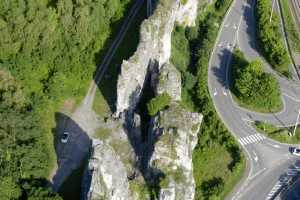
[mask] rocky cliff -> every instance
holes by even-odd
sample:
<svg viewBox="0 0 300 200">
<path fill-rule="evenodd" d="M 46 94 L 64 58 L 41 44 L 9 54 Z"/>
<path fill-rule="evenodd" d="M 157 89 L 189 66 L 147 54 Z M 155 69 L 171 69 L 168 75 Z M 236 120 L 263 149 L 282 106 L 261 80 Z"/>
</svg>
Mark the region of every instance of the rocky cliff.
<svg viewBox="0 0 300 200">
<path fill-rule="evenodd" d="M 179 24 L 186 25 L 193 25 L 197 15 L 198 0 L 189 0 L 183 5 L 180 0 L 160 0 L 152 16 L 143 22 L 141 26 L 140 37 L 140 42 L 135 53 L 128 61 L 124 61 L 121 67 L 121 73 L 118 80 L 117 91 L 117 110 L 116 114 L 118 115 L 126 110 L 133 111 L 139 101 L 147 74 L 155 67 L 159 68 L 163 65 L 168 62 L 171 54 L 171 36 L 176 20 Z"/>
<path fill-rule="evenodd" d="M 171 53 L 171 35 L 176 22 L 184 26 L 192 26 L 196 19 L 199 0 L 189 0 L 183 5 L 180 0 L 159 0 L 153 15 L 143 22 L 140 33 L 140 42 L 134 55 L 122 64 L 117 86 L 117 92 L 116 115 L 118 119 L 109 119 L 107 125 L 112 130 L 110 134 L 93 142 L 92 154 L 86 172 L 83 191 L 83 199 L 89 200 L 96 199 L 123 200 L 150 199 L 149 192 L 152 188 L 159 188 L 159 200 L 190 200 L 194 199 L 195 187 L 192 163 L 192 152 L 197 142 L 197 135 L 202 119 L 201 114 L 189 112 L 180 105 L 181 95 L 181 74 L 169 61 Z M 142 94 L 145 82 L 149 77 L 151 81 L 151 87 L 156 95 L 166 93 L 171 97 L 171 103 L 168 108 L 160 112 L 149 121 L 148 134 L 142 139 L 140 116 L 135 113 Z"/>
<path fill-rule="evenodd" d="M 153 148 L 149 164 L 152 174 L 149 176 L 164 178 L 159 182 L 160 190 L 159 200 L 194 200 L 195 186 L 193 175 L 192 153 L 198 141 L 197 134 L 199 130 L 202 119 L 202 115 L 198 113 L 193 113 L 180 106 L 177 100 L 176 91 L 174 94 L 174 88 L 181 87 L 180 80 L 174 78 L 177 70 L 173 65 L 169 64 L 163 66 L 157 80 L 157 88 L 167 93 L 173 98 L 168 108 L 162 111 L 152 120 L 153 125 L 150 131 L 148 141 Z M 171 84 L 174 87 L 170 87 Z"/>
</svg>

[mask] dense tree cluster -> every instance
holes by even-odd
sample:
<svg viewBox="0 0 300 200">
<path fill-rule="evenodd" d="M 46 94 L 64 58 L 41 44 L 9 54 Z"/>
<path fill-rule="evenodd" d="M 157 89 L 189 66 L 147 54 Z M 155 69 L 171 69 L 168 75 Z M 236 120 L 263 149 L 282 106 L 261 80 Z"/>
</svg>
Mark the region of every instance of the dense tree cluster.
<svg viewBox="0 0 300 200">
<path fill-rule="evenodd" d="M 245 58 L 241 51 L 235 50 L 232 62 L 233 62 L 232 71 L 233 69 L 233 91 L 236 96 L 244 105 L 259 111 L 265 111 L 267 112 L 272 111 L 276 111 L 281 108 L 282 104 L 280 96 L 280 91 L 279 86 L 276 79 L 271 74 L 264 72 L 263 67 L 263 63 L 259 60 L 255 60 L 249 63 Z"/>
<path fill-rule="evenodd" d="M 1 70 L 0 73 L 0 154 L 0 197 L 4 200 L 18 199 L 21 197 L 31 199 L 42 199 L 42 197 L 52 197 L 59 199 L 58 197 L 42 187 L 47 182 L 42 180 L 46 178 L 46 173 L 49 167 L 49 153 L 47 147 L 47 136 L 40 133 L 39 126 L 40 122 L 38 117 L 32 112 L 28 103 L 27 103 L 18 83 L 15 80 L 8 72 Z"/>
<path fill-rule="evenodd" d="M 288 77 L 291 75 L 288 69 L 288 66 L 290 62 L 289 57 L 282 38 L 283 37 L 280 32 L 280 24 L 278 16 L 274 12 L 270 21 L 272 5 L 271 4 L 271 0 L 258 0 L 256 7 L 257 29 L 257 33 L 261 48 L 266 58 L 274 68 L 276 70 L 280 73 Z"/>
<path fill-rule="evenodd" d="M 55 155 L 51 130 L 54 126 L 54 112 L 66 98 L 73 97 L 77 99 L 84 94 L 87 86 L 93 75 L 98 55 L 104 49 L 105 45 L 112 33 L 112 28 L 118 24 L 118 20 L 122 17 L 130 0 L 11 0 L 7 1 L 0 1 L 0 127 L 0 199 L 60 199 L 45 188 L 50 171 L 54 163 Z"/>
</svg>

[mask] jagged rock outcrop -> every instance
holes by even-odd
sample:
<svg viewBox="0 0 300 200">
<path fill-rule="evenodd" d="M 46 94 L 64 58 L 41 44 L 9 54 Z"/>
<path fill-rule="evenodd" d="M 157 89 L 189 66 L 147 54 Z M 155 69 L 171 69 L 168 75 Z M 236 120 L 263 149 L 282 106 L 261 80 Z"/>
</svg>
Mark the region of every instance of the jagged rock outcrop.
<svg viewBox="0 0 300 200">
<path fill-rule="evenodd" d="M 159 79 L 155 81 L 159 83 L 157 84 L 154 84 L 154 88 L 156 86 L 156 90 L 157 94 L 161 94 L 166 93 L 173 99 L 177 101 L 180 101 L 181 99 L 181 76 L 180 72 L 176 69 L 174 65 L 170 63 L 165 63 L 161 68 L 159 72 L 159 76 L 156 78 Z"/>
<path fill-rule="evenodd" d="M 193 26 L 197 14 L 198 0 L 189 0 L 183 5 L 180 0 L 160 0 L 152 16 L 143 22 L 140 33 L 140 42 L 134 55 L 127 61 L 123 61 L 117 85 L 117 99 L 115 116 L 120 118 L 114 123 L 111 133 L 93 144 L 93 153 L 85 177 L 89 177 L 85 182 L 84 199 L 91 200 L 95 198 L 129 200 L 141 199 L 142 194 L 140 186 L 146 182 L 152 183 L 151 179 L 164 174 L 166 178 L 160 184 L 159 200 L 193 200 L 195 192 L 195 185 L 193 176 L 192 157 L 192 152 L 197 142 L 197 135 L 202 119 L 201 114 L 189 112 L 178 103 L 181 99 L 181 75 L 178 71 L 169 61 L 171 53 L 171 35 L 176 22 L 185 26 Z M 147 142 L 141 140 L 141 129 L 140 118 L 134 111 L 140 99 L 143 87 L 147 79 L 151 76 L 151 84 L 156 94 L 168 93 L 172 100 L 171 105 L 152 119 Z M 144 175 L 137 178 L 136 170 Z M 129 183 L 129 179 L 135 179 Z"/>
<path fill-rule="evenodd" d="M 88 193 L 83 194 L 84 198 L 82 199 L 91 200 L 96 200 L 100 199 L 111 200 L 124 200 L 131 199 L 131 195 L 130 193 L 126 170 L 118 155 L 115 152 L 110 146 L 99 140 L 93 140 L 93 150 L 92 155 L 89 162 L 85 177 L 88 179 L 89 185 L 86 184 L 88 190 L 84 190 Z"/>
<path fill-rule="evenodd" d="M 171 36 L 176 21 L 185 25 L 192 25 L 195 21 L 198 5 L 198 0 L 189 0 L 183 5 L 180 0 L 160 0 L 153 15 L 142 23 L 140 34 L 140 42 L 135 53 L 128 61 L 124 61 L 121 67 L 121 73 L 118 80 L 117 91 L 117 108 L 116 115 L 118 115 L 126 110 L 133 111 L 139 101 L 144 82 L 149 71 L 155 64 L 160 69 L 161 66 L 168 62 L 171 54 Z"/>
<path fill-rule="evenodd" d="M 152 132 L 155 134 L 160 134 L 154 146 L 154 149 L 150 164 L 152 168 L 158 169 L 165 177 L 161 185 L 160 200 L 194 200 L 195 186 L 193 175 L 192 153 L 197 143 L 197 134 L 199 130 L 202 118 L 201 114 L 197 113 L 192 113 L 186 110 L 176 103 L 172 103 L 167 110 L 160 112 L 155 123 L 158 123 L 157 128 Z"/>
<path fill-rule="evenodd" d="M 135 172 L 136 155 L 138 154 L 137 150 L 133 148 L 133 142 L 140 143 L 140 120 L 137 114 L 131 118 L 133 119 L 130 124 L 131 127 L 130 136 L 127 128 L 123 126 L 124 122 L 123 119 L 114 120 L 110 119 L 106 122 L 106 127 L 102 128 L 103 130 L 102 134 L 98 135 L 98 139 L 93 139 L 93 144 L 91 149 L 92 153 L 87 167 L 85 171 L 82 187 L 82 199 L 87 200 L 96 200 L 100 199 L 111 200 L 135 200 L 134 195 L 130 189 L 128 178 L 134 174 Z"/>
<path fill-rule="evenodd" d="M 162 68 L 158 77 L 157 84 L 158 89 L 164 88 L 164 92 L 167 92 L 172 98 L 171 104 L 166 110 L 160 111 L 158 115 L 153 120 L 152 130 L 149 135 L 149 142 L 153 144 L 153 152 L 150 161 L 150 168 L 154 169 L 152 176 L 161 176 L 165 177 L 160 185 L 161 187 L 159 200 L 194 200 L 195 186 L 193 175 L 192 153 L 198 141 L 197 134 L 199 130 L 202 119 L 202 115 L 198 113 L 193 113 L 187 110 L 177 103 L 176 95 L 172 95 L 174 89 L 170 86 L 182 88 L 180 79 L 174 78 L 178 72 L 174 66 L 166 63 Z"/>
</svg>

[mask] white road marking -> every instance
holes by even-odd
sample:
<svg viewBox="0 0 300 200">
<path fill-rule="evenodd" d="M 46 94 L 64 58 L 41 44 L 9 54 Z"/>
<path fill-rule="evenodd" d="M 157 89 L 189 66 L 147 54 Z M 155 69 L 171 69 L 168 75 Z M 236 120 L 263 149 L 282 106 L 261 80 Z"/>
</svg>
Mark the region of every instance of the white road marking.
<svg viewBox="0 0 300 200">
<path fill-rule="evenodd" d="M 251 135 L 244 137 L 238 139 L 238 140 L 240 143 L 240 144 L 244 146 L 245 145 L 258 142 L 264 140 L 265 138 L 266 137 L 260 134 L 254 134 L 252 135 Z"/>
<path fill-rule="evenodd" d="M 233 26 L 233 29 L 237 29 L 237 27 L 235 23 Z"/>
<path fill-rule="evenodd" d="M 223 89 L 223 93 L 226 97 L 227 96 L 227 92 L 224 90 Z"/>
<path fill-rule="evenodd" d="M 256 162 L 258 161 L 258 157 L 256 153 L 254 152 L 256 151 L 253 151 L 255 163 Z"/>
<path fill-rule="evenodd" d="M 215 97 L 217 94 L 217 92 L 216 87 L 213 94 Z"/>
<path fill-rule="evenodd" d="M 262 169 L 248 179 L 252 180 L 253 179 L 267 169 L 268 168 L 264 168 Z"/>
<path fill-rule="evenodd" d="M 291 99 L 296 102 L 300 102 L 300 99 L 296 99 L 296 98 L 289 95 L 285 93 L 283 93 L 283 95 Z"/>
</svg>

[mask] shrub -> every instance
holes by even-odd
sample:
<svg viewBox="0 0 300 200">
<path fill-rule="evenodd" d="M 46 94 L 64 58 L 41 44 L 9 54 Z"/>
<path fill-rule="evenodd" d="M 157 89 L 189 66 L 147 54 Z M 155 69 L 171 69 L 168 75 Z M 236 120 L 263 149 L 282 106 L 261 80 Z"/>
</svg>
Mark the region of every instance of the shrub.
<svg viewBox="0 0 300 200">
<path fill-rule="evenodd" d="M 153 116 L 157 114 L 160 111 L 170 104 L 171 98 L 167 93 L 163 93 L 153 98 L 147 103 L 147 107 L 149 115 Z"/>
<path fill-rule="evenodd" d="M 282 105 L 279 86 L 277 80 L 270 74 L 264 72 L 263 67 L 263 63 L 259 60 L 255 60 L 249 63 L 245 58 L 243 54 L 239 50 L 235 50 L 232 62 L 233 85 L 232 90 L 235 95 L 242 105 L 255 110 L 265 112 L 273 111 L 277 111 L 281 109 Z"/>
</svg>

